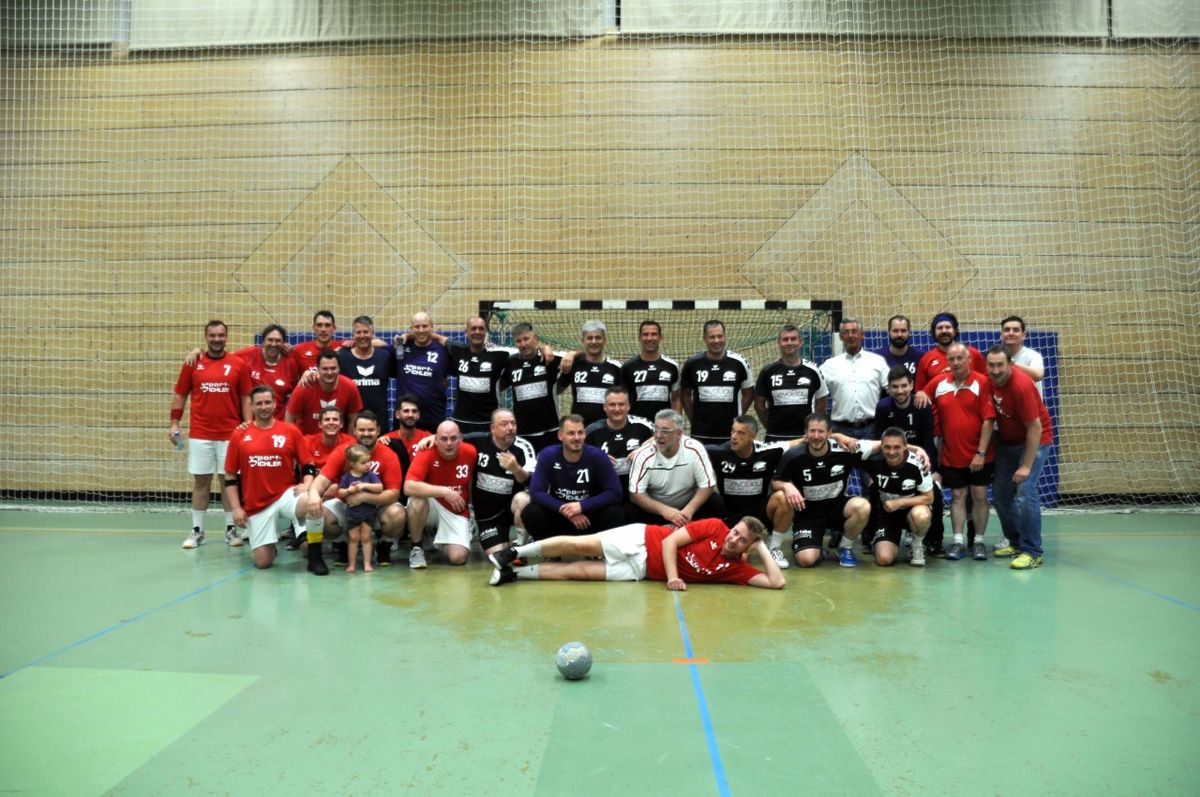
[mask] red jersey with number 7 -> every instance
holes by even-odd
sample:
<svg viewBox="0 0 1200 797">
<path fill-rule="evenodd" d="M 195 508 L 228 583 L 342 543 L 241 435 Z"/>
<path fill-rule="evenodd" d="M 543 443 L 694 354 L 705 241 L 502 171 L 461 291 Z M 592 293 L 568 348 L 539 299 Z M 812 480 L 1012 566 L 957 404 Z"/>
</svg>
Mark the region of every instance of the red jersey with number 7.
<svg viewBox="0 0 1200 797">
<path fill-rule="evenodd" d="M 229 354 L 214 359 L 204 352 L 193 366 L 183 365 L 174 388 L 174 394 L 191 398 L 191 418 L 188 433 L 190 439 L 227 441 L 242 421 L 242 396 L 249 395 L 253 387 L 248 370 L 242 360 Z"/>
<path fill-rule="evenodd" d="M 300 430 L 292 424 L 275 420 L 271 427 L 264 429 L 252 423 L 245 430 L 235 433 L 230 440 L 226 455 L 225 470 L 226 474 L 239 474 L 239 493 L 243 509 L 249 516 L 262 511 L 295 485 L 297 468 L 311 463 Z"/>
<path fill-rule="evenodd" d="M 466 501 L 467 505 L 455 513 L 469 518 L 470 486 L 474 469 L 477 459 L 477 450 L 474 445 L 467 443 L 460 443 L 457 458 L 453 460 L 443 459 L 436 447 L 423 450 L 415 456 L 407 478 L 411 481 L 419 481 L 430 485 L 450 487 Z M 447 511 L 456 512 L 441 498 L 437 499 Z"/>
</svg>

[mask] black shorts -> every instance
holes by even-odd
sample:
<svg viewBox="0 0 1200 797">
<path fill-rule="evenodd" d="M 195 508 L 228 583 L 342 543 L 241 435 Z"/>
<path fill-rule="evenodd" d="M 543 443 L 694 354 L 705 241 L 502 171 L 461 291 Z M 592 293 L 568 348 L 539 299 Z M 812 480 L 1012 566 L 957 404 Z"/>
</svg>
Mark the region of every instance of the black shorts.
<svg viewBox="0 0 1200 797">
<path fill-rule="evenodd" d="M 972 471 L 968 468 L 953 468 L 943 466 L 940 471 L 943 486 L 950 489 L 961 489 L 970 486 L 988 486 L 992 483 L 994 474 L 994 463 L 988 462 L 978 471 Z"/>
<path fill-rule="evenodd" d="M 510 533 L 514 520 L 512 512 L 505 512 L 490 519 L 480 520 L 476 519 L 479 542 L 482 549 L 486 550 L 497 545 L 506 544 L 510 541 Z"/>
<path fill-rule="evenodd" d="M 906 508 L 898 512 L 887 513 L 880 510 L 873 513 L 867 531 L 868 538 L 872 544 L 884 541 L 889 542 L 899 547 L 904 532 L 908 530 L 908 516 L 910 509 Z"/>
<path fill-rule="evenodd" d="M 842 532 L 846 520 L 844 510 L 851 497 L 843 496 L 834 500 L 821 502 L 821 504 L 796 513 L 793 523 L 792 551 L 798 551 L 809 548 L 821 548 L 824 535 L 827 530 Z"/>
</svg>

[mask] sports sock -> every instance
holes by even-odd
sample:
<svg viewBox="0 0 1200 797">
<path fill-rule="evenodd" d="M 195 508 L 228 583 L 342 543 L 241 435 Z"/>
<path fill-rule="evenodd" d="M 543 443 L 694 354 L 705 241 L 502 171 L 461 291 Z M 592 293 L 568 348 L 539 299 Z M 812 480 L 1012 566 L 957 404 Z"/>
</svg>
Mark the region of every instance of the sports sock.
<svg viewBox="0 0 1200 797">
<path fill-rule="evenodd" d="M 852 549 L 854 541 L 847 537 L 843 536 L 839 542 L 838 547 L 846 549 Z"/>
<path fill-rule="evenodd" d="M 512 568 L 518 579 L 537 580 L 539 577 L 539 565 L 528 565 Z"/>
<path fill-rule="evenodd" d="M 232 511 L 227 511 L 229 512 L 224 512 L 224 518 L 226 529 L 234 525 L 233 515 Z"/>
<path fill-rule="evenodd" d="M 525 545 L 517 546 L 515 549 L 518 558 L 526 559 L 533 558 L 540 558 L 542 555 L 542 545 L 540 541 L 535 541 Z"/>
<path fill-rule="evenodd" d="M 957 544 L 960 545 L 964 544 L 964 535 L 961 533 L 953 533 L 953 544 Z"/>
<path fill-rule="evenodd" d="M 784 534 L 780 532 L 772 531 L 769 537 L 768 548 L 776 550 L 780 550 L 784 541 Z"/>
<path fill-rule="evenodd" d="M 324 522 L 323 513 L 315 518 L 309 518 L 306 521 L 307 535 L 308 542 L 318 544 L 323 541 L 323 534 Z"/>
<path fill-rule="evenodd" d="M 202 533 L 204 530 L 204 523 L 206 512 L 205 510 L 200 510 L 192 509 L 192 524 L 194 528 L 198 528 Z"/>
</svg>

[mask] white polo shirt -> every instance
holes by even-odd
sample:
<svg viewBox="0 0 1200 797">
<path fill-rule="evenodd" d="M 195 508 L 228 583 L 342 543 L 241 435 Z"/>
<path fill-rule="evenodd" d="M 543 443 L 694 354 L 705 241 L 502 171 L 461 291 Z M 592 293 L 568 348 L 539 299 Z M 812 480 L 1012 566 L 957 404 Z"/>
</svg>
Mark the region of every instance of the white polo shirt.
<svg viewBox="0 0 1200 797">
<path fill-rule="evenodd" d="M 681 436 L 680 446 L 675 455 L 669 458 L 662 455 L 654 445 L 647 445 L 638 450 L 630 467 L 629 490 L 631 494 L 645 494 L 655 500 L 678 509 L 684 508 L 699 488 L 716 487 L 717 483 L 712 465 L 704 446 L 691 437 Z"/>
<path fill-rule="evenodd" d="M 831 417 L 835 422 L 860 424 L 874 419 L 876 405 L 886 389 L 889 367 L 883 357 L 873 352 L 861 350 L 853 356 L 843 353 L 827 360 L 820 367 L 821 374 L 827 385 L 832 402 Z"/>
</svg>

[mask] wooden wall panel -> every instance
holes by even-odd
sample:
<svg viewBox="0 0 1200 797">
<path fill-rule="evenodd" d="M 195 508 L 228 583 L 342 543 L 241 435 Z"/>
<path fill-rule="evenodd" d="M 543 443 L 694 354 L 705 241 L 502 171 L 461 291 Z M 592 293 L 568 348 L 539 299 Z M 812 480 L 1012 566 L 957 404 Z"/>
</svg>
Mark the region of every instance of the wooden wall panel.
<svg viewBox="0 0 1200 797">
<path fill-rule="evenodd" d="M 1200 47 L 1008 43 L 636 40 L 585 42 L 455 42 L 309 50 L 290 54 L 141 55 L 120 62 L 8 64 L 0 114 L 0 355 L 28 359 L 0 385 L 9 415 L 32 416 L 52 398 L 69 423 L 0 429 L 0 487 L 27 478 L 48 489 L 187 489 L 187 477 L 161 431 L 180 356 L 201 340 L 204 321 L 222 316 L 240 347 L 269 319 L 305 330 L 316 302 L 328 301 L 343 318 L 368 310 L 385 327 L 400 326 L 415 309 L 430 307 L 441 326 L 458 329 L 480 298 L 843 298 L 873 326 L 900 309 L 922 326 L 933 310 L 949 306 L 969 329 L 990 329 L 1010 311 L 1059 334 L 1063 490 L 1076 493 L 1196 491 L 1200 449 L 1200 334 L 1195 323 L 1200 289 Z M 78 468 L 66 476 L 40 464 L 48 443 L 79 452 Z M 696 342 L 667 321 L 672 352 L 686 357 Z"/>
</svg>

